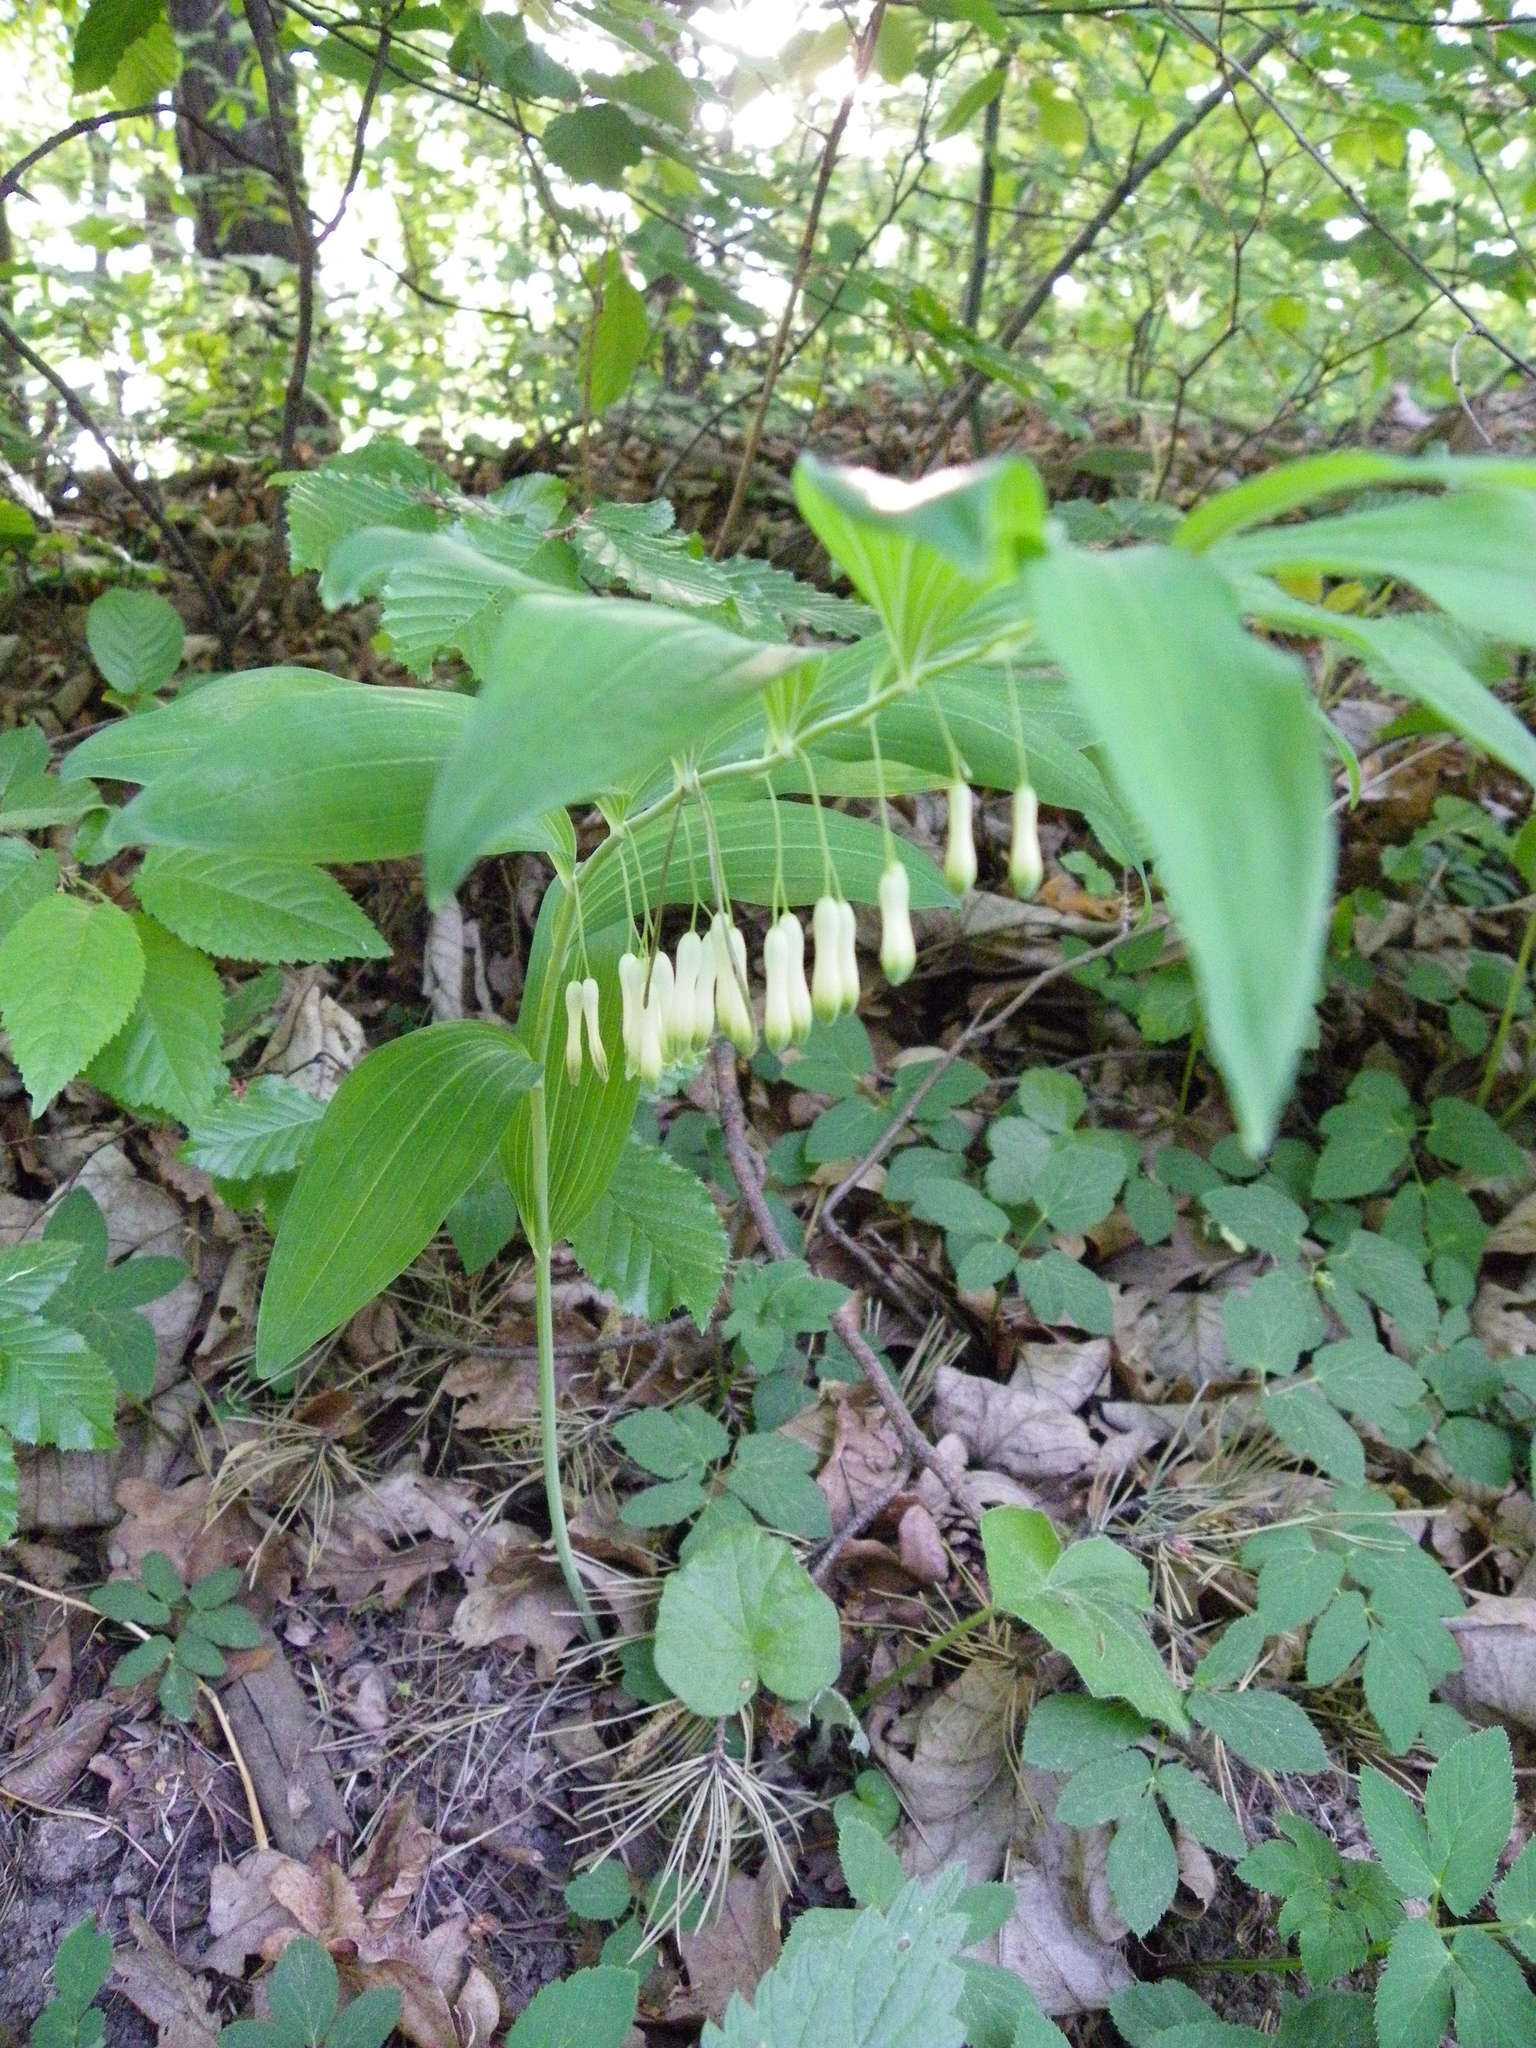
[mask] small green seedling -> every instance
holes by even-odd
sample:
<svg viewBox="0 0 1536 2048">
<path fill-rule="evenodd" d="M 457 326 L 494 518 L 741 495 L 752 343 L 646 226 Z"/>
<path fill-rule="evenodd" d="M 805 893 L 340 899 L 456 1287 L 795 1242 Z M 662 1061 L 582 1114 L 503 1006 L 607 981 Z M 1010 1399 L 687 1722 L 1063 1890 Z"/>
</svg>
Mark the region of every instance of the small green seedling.
<svg viewBox="0 0 1536 2048">
<path fill-rule="evenodd" d="M 94 2003 L 105 1983 L 113 1961 L 113 1946 L 89 1917 L 76 1925 L 61 1943 L 54 1962 L 54 1996 L 38 2018 L 29 2037 L 29 2048 L 100 2048 L 105 2038 L 105 2019 Z"/>
<path fill-rule="evenodd" d="M 257 1648 L 261 1639 L 260 1626 L 236 1598 L 242 1575 L 232 1566 L 206 1575 L 188 1587 L 162 1552 L 146 1555 L 139 1580 L 111 1580 L 90 1594 L 90 1605 L 113 1622 L 151 1631 L 115 1664 L 112 1683 L 132 1688 L 159 1672 L 157 1696 L 164 1711 L 186 1721 L 192 1717 L 199 1680 L 222 1678 L 226 1669 L 225 1650 Z"/>
<path fill-rule="evenodd" d="M 286 1946 L 268 1982 L 269 2018 L 237 2021 L 219 2032 L 219 2048 L 382 2048 L 399 2019 L 402 1996 L 395 1989 L 373 1988 L 342 2004 L 337 1969 L 326 1949 L 313 1939 L 299 1937 Z"/>
</svg>

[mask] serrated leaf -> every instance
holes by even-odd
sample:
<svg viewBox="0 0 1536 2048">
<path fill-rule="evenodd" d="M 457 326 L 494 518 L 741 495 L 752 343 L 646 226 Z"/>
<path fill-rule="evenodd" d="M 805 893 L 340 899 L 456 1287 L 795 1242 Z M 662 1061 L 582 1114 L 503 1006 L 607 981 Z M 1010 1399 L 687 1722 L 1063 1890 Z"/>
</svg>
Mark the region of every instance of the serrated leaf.
<svg viewBox="0 0 1536 2048">
<path fill-rule="evenodd" d="M 1333 1277 L 1361 1293 L 1394 1320 L 1405 1342 L 1414 1348 L 1428 1344 L 1439 1326 L 1439 1308 L 1420 1261 L 1403 1246 L 1367 1230 L 1357 1230 L 1329 1257 L 1329 1270 Z"/>
<path fill-rule="evenodd" d="M 93 93 L 108 85 L 129 48 L 164 18 L 165 0 L 92 0 L 75 32 L 72 49 L 72 86 L 77 93 Z"/>
<path fill-rule="evenodd" d="M 257 1076 L 239 1096 L 231 1094 L 189 1120 L 188 1137 L 179 1155 L 219 1179 L 245 1180 L 291 1172 L 309 1156 L 326 1105 L 281 1076 Z"/>
<path fill-rule="evenodd" d="M 318 2043 L 323 2040 L 339 2003 L 340 1985 L 337 1970 L 327 1950 L 318 1942 L 303 1935 L 285 1946 L 269 1981 L 268 1996 L 274 2021 L 301 2041 Z"/>
<path fill-rule="evenodd" d="M 19 1520 L 19 1480 L 12 1439 L 6 1431 L 0 1429 L 0 1545 L 8 1544 L 16 1532 Z"/>
<path fill-rule="evenodd" d="M 892 1903 L 902 1889 L 906 1880 L 900 1859 L 875 1826 L 857 1814 L 845 1813 L 838 1821 L 838 1851 L 839 1863 L 850 1894 L 858 1906 L 885 1907 Z"/>
<path fill-rule="evenodd" d="M 729 1434 L 716 1418 L 697 1404 L 689 1403 L 677 1410 L 642 1406 L 619 1418 L 613 1426 L 613 1435 L 627 1455 L 648 1472 L 668 1481 L 703 1471 L 706 1466 L 724 1457 L 731 1446 Z"/>
<path fill-rule="evenodd" d="M 58 1093 L 123 1026 L 133 1009 L 144 975 L 144 956 L 132 918 L 110 901 L 91 904 L 57 894 L 35 904 L 20 917 L 0 943 L 0 1014 L 31 1098 L 34 1115 L 40 1115 Z"/>
<path fill-rule="evenodd" d="M 1178 1883 L 1178 1860 L 1174 1842 L 1149 1793 L 1130 1817 L 1117 1826 L 1107 1854 L 1106 1873 L 1115 1906 L 1134 1933 L 1144 1937 L 1173 1903 Z"/>
<path fill-rule="evenodd" d="M 158 921 L 186 942 L 217 958 L 286 963 L 389 957 L 390 946 L 336 880 L 317 867 L 250 854 L 212 852 L 180 847 L 151 847 L 134 881 L 140 901 Z"/>
<path fill-rule="evenodd" d="M 572 1912 L 583 1918 L 602 1922 L 619 1920 L 629 1910 L 632 1894 L 630 1875 L 621 1861 L 611 1855 L 578 1874 L 564 1887 L 565 1902 Z"/>
<path fill-rule="evenodd" d="M 1274 1374 L 1292 1373 L 1304 1352 L 1325 1340 L 1328 1326 L 1309 1279 L 1299 1267 L 1286 1266 L 1265 1274 L 1243 1293 L 1230 1292 L 1223 1297 L 1221 1310 L 1223 1335 L 1234 1366 Z"/>
<path fill-rule="evenodd" d="M 1425 1146 L 1434 1156 L 1479 1175 L 1497 1177 L 1521 1173 L 1526 1164 L 1523 1152 L 1487 1111 L 1456 1096 L 1441 1095 L 1433 1102 Z"/>
<path fill-rule="evenodd" d="M 960 2048 L 965 2035 L 961 2009 L 966 1980 L 953 1957 L 965 1935 L 965 1921 L 953 1908 L 964 1874 L 954 1866 L 927 1887 L 909 1883 L 885 1911 L 871 1908 L 841 1916 L 831 1930 L 796 1940 L 793 1932 L 782 1958 L 757 1982 L 750 2005 L 740 1994 L 733 1995 L 720 2025 L 705 2025 L 699 2048 L 823 2048 Z"/>
<path fill-rule="evenodd" d="M 1407 1898 L 1433 1899 L 1438 1893 L 1438 1871 L 1432 1859 L 1426 1828 L 1418 1808 L 1405 1791 L 1378 1771 L 1368 1767 L 1360 1771 L 1358 1787 L 1361 1815 L 1377 1856 L 1386 1874 Z"/>
<path fill-rule="evenodd" d="M 833 1533 L 826 1498 L 811 1476 L 817 1460 L 809 1448 L 775 1430 L 742 1437 L 724 1480 L 726 1488 L 769 1527 L 808 1541 L 823 1541 Z"/>
<path fill-rule="evenodd" d="M 266 1378 L 275 1375 L 387 1285 L 427 1245 L 452 1203 L 475 1180 L 500 1143 L 518 1099 L 539 1077 L 519 1039 L 498 1024 L 472 1021 L 428 1026 L 373 1052 L 346 1076 L 327 1110 L 316 1144 L 285 1204 L 258 1317 L 256 1367 Z"/>
<path fill-rule="evenodd" d="M 1125 1818 L 1144 1802 L 1152 1783 L 1153 1767 L 1150 1759 L 1141 1749 L 1131 1749 L 1087 1763 L 1059 1789 L 1055 1809 L 1056 1817 L 1074 1827 L 1088 1827 Z"/>
<path fill-rule="evenodd" d="M 1019 1262 L 1020 1287 L 1037 1317 L 1045 1324 L 1068 1323 L 1092 1335 L 1109 1335 L 1114 1327 L 1114 1299 L 1104 1281 L 1076 1260 L 1053 1247 L 1036 1259 Z"/>
<path fill-rule="evenodd" d="M 1024 1729 L 1022 1754 L 1025 1761 L 1057 1771 L 1074 1771 L 1134 1744 L 1151 1731 L 1147 1722 L 1131 1708 L 1118 1701 L 1101 1701 L 1075 1694 L 1057 1693 L 1035 1703 Z"/>
<path fill-rule="evenodd" d="M 1506 1875 L 1495 1887 L 1494 1900 L 1497 1917 L 1509 1931 L 1508 1937 L 1528 1961 L 1536 1961 L 1536 1842 L 1528 1841 Z"/>
<path fill-rule="evenodd" d="M 517 2018 L 506 2038 L 505 2048 L 621 2048 L 633 2021 L 640 1978 L 635 1971 L 606 1965 L 580 1970 L 539 1990 Z"/>
<path fill-rule="evenodd" d="M 325 2048 L 382 2048 L 400 2017 L 402 1998 L 400 1991 L 388 1987 L 376 1986 L 364 1991 L 345 2005 L 332 2023 L 325 2037 Z"/>
<path fill-rule="evenodd" d="M 65 1450 L 102 1450 L 111 1446 L 118 1388 L 110 1372 L 77 1332 L 0 1309 L 0 1429 L 25 1445 L 51 1444 Z"/>
<path fill-rule="evenodd" d="M 21 840 L 0 838 L 0 940 L 27 909 L 55 893 L 59 878 L 58 857 L 50 851 L 41 854 Z"/>
<path fill-rule="evenodd" d="M 1307 1225 L 1306 1212 L 1278 1190 L 1264 1185 L 1224 1187 L 1201 1196 L 1201 1205 L 1215 1224 L 1244 1244 L 1281 1260 L 1297 1260 Z"/>
<path fill-rule="evenodd" d="M 1396 1930 L 1376 1986 L 1375 2013 L 1380 2040 L 1394 2048 L 1438 2048 L 1450 2023 L 1452 2010 L 1451 1955 L 1438 1930 L 1427 1921 L 1408 1919 Z"/>
<path fill-rule="evenodd" d="M 604 1193 L 571 1234 L 571 1248 L 593 1281 L 613 1294 L 626 1311 L 658 1322 L 680 1306 L 686 1307 L 703 1330 L 724 1284 L 728 1247 L 715 1205 L 699 1178 L 656 1147 L 631 1134 Z"/>
<path fill-rule="evenodd" d="M 101 801 L 93 786 L 70 787 L 48 772 L 50 750 L 47 738 L 38 726 L 27 724 L 0 733 L 0 832 L 21 832 L 43 829 L 55 824 L 73 822 Z M 8 852 L 15 842 L 6 842 Z"/>
<path fill-rule="evenodd" d="M 1450 1912 L 1461 1919 L 1468 1915 L 1493 1883 L 1498 1860 L 1508 1840 L 1514 1822 L 1514 1780 L 1508 1735 L 1496 1726 L 1468 1736 L 1453 1745 L 1433 1768 L 1426 1787 L 1424 1814 L 1431 1856 L 1439 1881 L 1439 1892 Z"/>
<path fill-rule="evenodd" d="M 107 684 L 124 696 L 150 695 L 170 679 L 181 661 L 185 635 L 180 617 L 166 599 L 154 593 L 117 588 L 107 591 L 93 601 L 86 614 L 86 638 L 91 655 Z"/>
<path fill-rule="evenodd" d="M 1288 1448 L 1334 1478 L 1358 1485 L 1365 1476 L 1364 1446 L 1355 1431 L 1315 1386 L 1291 1381 L 1265 1392 L 1261 1405 L 1264 1420 Z"/>
<path fill-rule="evenodd" d="M 140 1582 L 130 1579 L 111 1579 L 93 1590 L 89 1596 L 89 1604 L 97 1612 L 114 1621 L 153 1629 L 166 1627 L 170 1623 L 174 1596 L 171 1604 Z"/>
<path fill-rule="evenodd" d="M 654 1656 L 660 1677 L 693 1712 L 709 1718 L 733 1714 L 749 1703 L 760 1685 L 792 1702 L 803 1700 L 836 1681 L 842 1658 L 837 1608 L 811 1580 L 785 1541 L 753 1526 L 741 1526 L 713 1540 L 666 1578 L 657 1615 Z"/>
<path fill-rule="evenodd" d="M 1295 1701 L 1270 1689 L 1227 1693 L 1195 1689 L 1186 1697 L 1190 1716 L 1246 1761 L 1261 1769 L 1312 1774 L 1328 1769 L 1327 1753 L 1313 1723 Z"/>
<path fill-rule="evenodd" d="M 292 570 L 325 570 L 332 550 L 346 537 L 367 527 L 389 525 L 412 531 L 430 531 L 443 517 L 442 504 L 452 496 L 453 484 L 445 472 L 404 443 L 381 436 L 357 451 L 332 458 L 315 469 L 293 478 L 286 491 L 285 509 Z"/>
<path fill-rule="evenodd" d="M 1231 1860 L 1243 1858 L 1248 1846 L 1240 1823 L 1222 1798 L 1180 1763 L 1162 1764 L 1157 1773 L 1157 1790 L 1172 1817 L 1202 1844 Z"/>
<path fill-rule="evenodd" d="M 0 1249 L 0 1301 L 8 1312 L 37 1312 L 67 1280 L 77 1261 L 80 1248 L 68 1243 L 33 1240 Z"/>
<path fill-rule="evenodd" d="M 222 1058 L 223 992 L 211 961 L 142 913 L 132 920 L 145 965 L 137 1001 L 124 1027 L 91 1062 L 86 1075 L 92 1084 L 131 1108 L 157 1110 L 186 1123 L 211 1104 L 228 1080 Z"/>
</svg>

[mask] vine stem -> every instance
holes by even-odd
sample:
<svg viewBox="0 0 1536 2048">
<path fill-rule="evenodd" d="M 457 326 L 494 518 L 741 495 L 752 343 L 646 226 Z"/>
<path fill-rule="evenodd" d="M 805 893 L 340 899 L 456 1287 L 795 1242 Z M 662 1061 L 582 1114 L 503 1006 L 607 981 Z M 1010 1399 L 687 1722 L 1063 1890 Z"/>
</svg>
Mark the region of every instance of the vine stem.
<svg viewBox="0 0 1536 2048">
<path fill-rule="evenodd" d="M 578 1569 L 569 1534 L 562 1491 L 558 1435 L 558 1404 L 553 1322 L 551 1233 L 549 1227 L 549 1147 L 544 1085 L 542 1080 L 529 1092 L 535 1213 L 530 1238 L 534 1261 L 536 1334 L 543 1480 L 554 1548 L 561 1572 L 589 1641 L 600 1641 L 601 1630 Z"/>
</svg>

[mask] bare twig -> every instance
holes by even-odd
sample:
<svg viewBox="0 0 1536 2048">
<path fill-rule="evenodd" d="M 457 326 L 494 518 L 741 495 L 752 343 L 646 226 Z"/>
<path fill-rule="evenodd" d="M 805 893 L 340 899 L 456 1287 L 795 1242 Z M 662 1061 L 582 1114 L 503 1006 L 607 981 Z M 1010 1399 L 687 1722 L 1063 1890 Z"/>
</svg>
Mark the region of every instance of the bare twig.
<svg viewBox="0 0 1536 2048">
<path fill-rule="evenodd" d="M 910 1484 L 909 1468 L 904 1468 L 876 1495 L 846 1521 L 823 1546 L 810 1567 L 810 1575 L 817 1584 L 825 1584 L 844 1549 L 875 1523 L 891 1504 Z"/>
<path fill-rule="evenodd" d="M 116 480 L 135 501 L 194 582 L 208 609 L 210 624 L 219 641 L 222 658 L 232 666 L 236 628 L 201 564 L 173 523 L 154 489 L 134 475 L 84 400 L 55 370 L 31 349 L 5 317 L 0 314 L 0 342 L 46 382 L 59 397 L 70 417 L 100 448 Z"/>
</svg>

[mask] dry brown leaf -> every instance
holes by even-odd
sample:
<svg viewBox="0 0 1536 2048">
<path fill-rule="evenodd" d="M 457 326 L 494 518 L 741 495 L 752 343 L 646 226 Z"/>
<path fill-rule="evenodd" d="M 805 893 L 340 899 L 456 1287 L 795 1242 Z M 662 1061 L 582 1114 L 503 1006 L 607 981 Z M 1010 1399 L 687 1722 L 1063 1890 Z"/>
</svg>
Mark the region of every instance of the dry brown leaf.
<svg viewBox="0 0 1536 2048">
<path fill-rule="evenodd" d="M 734 1992 L 750 1998 L 760 1977 L 776 1962 L 782 1947 L 779 1919 L 782 1896 L 769 1870 L 751 1876 L 738 1874 L 730 1879 L 718 1918 L 706 1930 L 678 1935 L 678 1946 L 688 1973 L 694 2011 L 718 2022 Z"/>
<path fill-rule="evenodd" d="M 322 991 L 314 971 L 301 977 L 262 1055 L 259 1070 L 285 1077 L 317 1100 L 329 1100 L 343 1077 L 366 1052 L 366 1036 L 358 1020 Z"/>
<path fill-rule="evenodd" d="M 0 1775 L 0 1789 L 16 1798 L 48 1807 L 62 1803 L 88 1764 L 121 1710 L 119 1702 L 98 1699 L 80 1703 L 59 1725 L 15 1753 Z"/>
<path fill-rule="evenodd" d="M 1038 1400 L 1076 1411 L 1102 1389 L 1109 1371 L 1110 1343 L 1103 1337 L 1081 1342 L 1020 1343 L 1013 1353 L 1015 1361 L 1007 1385 Z"/>
<path fill-rule="evenodd" d="M 1061 1826 L 1051 1817 L 1058 1783 L 1051 1774 L 1017 1765 L 1017 1717 L 1025 1691 L 1012 1671 L 980 1659 L 904 1719 L 870 1731 L 873 1750 L 899 1790 L 907 1816 L 898 1839 L 905 1868 L 921 1877 L 958 1858 L 972 1883 L 1001 1879 L 1016 1891 L 1016 1912 L 990 1946 L 990 1957 L 1023 1977 L 1045 2010 L 1056 2015 L 1101 2008 L 1132 1978 L 1118 1946 L 1127 1932 L 1110 1899 L 1105 1868 L 1109 1831 Z"/>
<path fill-rule="evenodd" d="M 379 1817 L 366 1852 L 350 1874 L 373 1927 L 390 1927 L 404 1915 L 418 1891 L 429 1866 L 441 1844 L 424 1823 L 412 1796 L 392 1799 Z"/>
<path fill-rule="evenodd" d="M 1536 1731 L 1536 1599 L 1522 1596 L 1480 1596 L 1469 1611 L 1446 1622 L 1462 1651 L 1463 1670 L 1443 1687 L 1446 1694 L 1462 1705 L 1483 1709 L 1523 1729 Z"/>
<path fill-rule="evenodd" d="M 1069 1477 L 1086 1470 L 1093 1462 L 1094 1444 L 1086 1425 L 1067 1406 L 943 1365 L 936 1372 L 933 1411 L 935 1429 L 963 1437 L 973 1466 L 990 1466 L 1022 1481 Z"/>
<path fill-rule="evenodd" d="M 1484 1247 L 1490 1252 L 1512 1255 L 1529 1256 L 1536 1254 L 1536 1190 L 1520 1199 L 1495 1225 Z"/>
<path fill-rule="evenodd" d="M 563 1650 L 581 1633 L 580 1619 L 571 1609 L 570 1597 L 557 1566 L 545 1560 L 530 1533 L 514 1523 L 498 1524 L 479 1545 L 469 1567 L 470 1589 L 456 1609 L 449 1627 L 454 1639 L 469 1648 L 482 1648 L 501 1641 L 534 1648 L 536 1668 L 541 1678 L 553 1679 Z"/>
<path fill-rule="evenodd" d="M 243 1506 L 236 1503 L 210 1514 L 211 1481 L 197 1476 L 170 1490 L 143 1478 L 125 1478 L 117 1487 L 117 1499 L 125 1514 L 112 1533 L 110 1553 L 114 1567 L 136 1574 L 150 1550 L 164 1553 L 187 1584 L 229 1564 L 243 1566 L 255 1551 L 261 1534 Z"/>
<path fill-rule="evenodd" d="M 209 2008 L 209 1994 L 202 1980 L 192 1977 L 132 1903 L 128 1908 L 128 1923 L 138 1947 L 133 1951 L 120 1951 L 114 1961 L 110 1980 L 111 1986 L 157 2029 L 157 2048 L 217 2048 L 220 2024 Z"/>
<path fill-rule="evenodd" d="M 921 1502 L 915 1502 L 902 1513 L 898 1526 L 898 1544 L 901 1563 L 919 1584 L 941 1585 L 948 1576 L 949 1560 L 939 1528 L 932 1514 Z"/>
<path fill-rule="evenodd" d="M 435 1538 L 394 1551 L 381 1535 L 349 1516 L 341 1516 L 327 1529 L 324 1546 L 306 1574 L 313 1585 L 333 1587 L 338 1599 L 350 1609 L 375 1598 L 387 1611 L 398 1607 L 413 1587 L 433 1573 L 453 1568 L 458 1561 L 459 1543 Z"/>
<path fill-rule="evenodd" d="M 826 1499 L 835 1528 L 853 1519 L 887 1491 L 901 1469 L 906 1457 L 884 1414 L 861 1389 L 833 1394 L 834 1423 L 830 1447 L 816 1481 Z"/>
<path fill-rule="evenodd" d="M 1471 1310 L 1474 1331 L 1494 1356 L 1527 1355 L 1536 1349 L 1536 1286 L 1529 1277 L 1520 1285 L 1509 1289 L 1492 1282 L 1484 1282 L 1479 1289 Z"/>
</svg>

